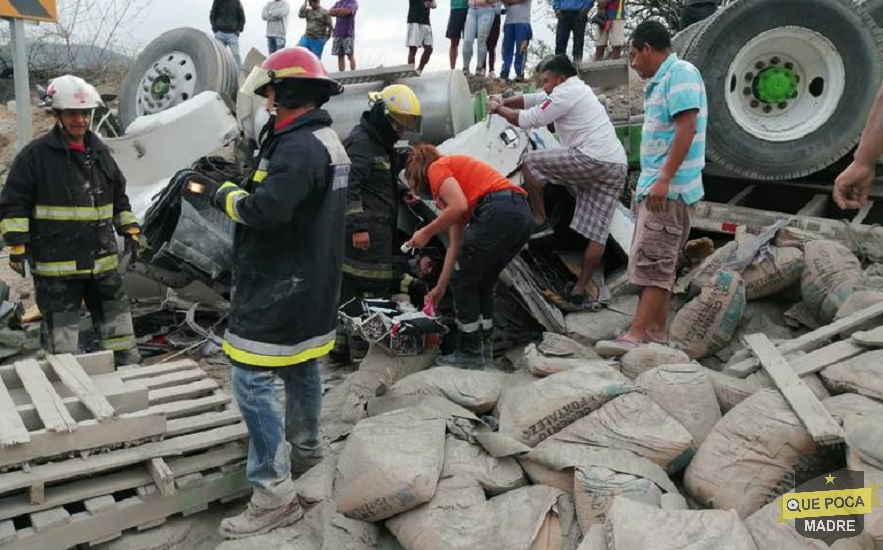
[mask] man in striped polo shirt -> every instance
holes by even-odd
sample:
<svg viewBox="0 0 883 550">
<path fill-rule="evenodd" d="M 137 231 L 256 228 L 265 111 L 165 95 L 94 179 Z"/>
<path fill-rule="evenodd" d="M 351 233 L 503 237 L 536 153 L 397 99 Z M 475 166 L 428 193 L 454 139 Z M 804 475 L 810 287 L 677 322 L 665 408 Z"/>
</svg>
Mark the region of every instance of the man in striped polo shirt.
<svg viewBox="0 0 883 550">
<path fill-rule="evenodd" d="M 630 253 L 629 270 L 630 282 L 643 288 L 636 316 L 629 330 L 615 341 L 599 342 L 597 350 L 607 356 L 620 355 L 646 342 L 666 342 L 668 317 L 671 294 L 675 280 L 677 259 L 689 235 L 691 207 L 704 197 L 702 173 L 705 163 L 705 138 L 708 108 L 704 84 L 698 69 L 671 52 L 671 37 L 668 30 L 657 21 L 646 21 L 638 26 L 633 33 L 630 54 L 631 65 L 642 77 L 649 80 L 645 90 L 645 118 L 642 137 L 641 160 L 642 168 L 636 191 L 637 215 L 635 235 Z"/>
</svg>

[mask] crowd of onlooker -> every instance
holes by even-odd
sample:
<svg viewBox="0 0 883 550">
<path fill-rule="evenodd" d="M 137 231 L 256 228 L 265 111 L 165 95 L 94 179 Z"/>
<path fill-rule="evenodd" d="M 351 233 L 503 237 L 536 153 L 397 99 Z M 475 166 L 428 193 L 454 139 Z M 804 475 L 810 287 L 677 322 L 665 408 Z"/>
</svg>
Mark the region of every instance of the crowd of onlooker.
<svg viewBox="0 0 883 550">
<path fill-rule="evenodd" d="M 451 0 L 445 36 L 449 41 L 450 68 L 454 70 L 461 55 L 463 72 L 523 81 L 526 55 L 533 36 L 532 19 L 533 0 Z M 593 61 L 621 58 L 626 39 L 625 27 L 627 0 L 553 0 L 552 5 L 556 20 L 555 55 L 567 54 L 568 44 L 572 44 L 571 59 L 577 65 L 582 62 L 586 34 L 589 30 L 595 46 Z M 335 0 L 330 8 L 323 7 L 321 0 L 305 0 L 297 12 L 298 17 L 305 20 L 305 29 L 297 45 L 308 48 L 321 59 L 327 41 L 332 39 L 331 54 L 338 59 L 338 71 L 345 71 L 348 59 L 350 70 L 356 70 L 355 49 L 355 34 L 358 0 Z M 434 40 L 430 16 L 431 10 L 439 8 L 437 0 L 408 0 L 406 45 L 408 50 L 408 62 L 420 72 L 425 68 L 433 52 Z M 211 12 L 211 24 L 216 37 L 232 50 L 237 65 L 241 65 L 238 38 L 246 25 L 241 0 L 214 0 Z M 263 9 L 262 16 L 267 25 L 266 31 L 268 50 L 270 54 L 285 47 L 291 9 L 288 0 L 269 0 Z M 686 0 L 681 20 L 681 28 L 710 16 L 718 7 L 720 0 Z M 500 72 L 496 64 L 501 35 L 502 39 Z M 422 47 L 423 52 L 418 60 L 417 53 Z"/>
</svg>

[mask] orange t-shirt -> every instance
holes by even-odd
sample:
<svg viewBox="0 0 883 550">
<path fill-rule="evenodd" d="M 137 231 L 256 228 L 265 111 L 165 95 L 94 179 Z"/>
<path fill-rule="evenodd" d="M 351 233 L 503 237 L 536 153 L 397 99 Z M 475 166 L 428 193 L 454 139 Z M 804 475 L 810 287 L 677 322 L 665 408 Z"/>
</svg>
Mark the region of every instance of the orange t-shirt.
<svg viewBox="0 0 883 550">
<path fill-rule="evenodd" d="M 470 214 L 484 196 L 490 193 L 506 190 L 510 190 L 527 195 L 525 190 L 513 184 L 504 176 L 491 166 L 477 159 L 463 155 L 452 155 L 443 157 L 431 164 L 428 170 L 428 177 L 430 189 L 434 198 L 438 198 L 440 187 L 447 178 L 454 178 L 459 184 L 468 202 L 468 210 Z"/>
</svg>

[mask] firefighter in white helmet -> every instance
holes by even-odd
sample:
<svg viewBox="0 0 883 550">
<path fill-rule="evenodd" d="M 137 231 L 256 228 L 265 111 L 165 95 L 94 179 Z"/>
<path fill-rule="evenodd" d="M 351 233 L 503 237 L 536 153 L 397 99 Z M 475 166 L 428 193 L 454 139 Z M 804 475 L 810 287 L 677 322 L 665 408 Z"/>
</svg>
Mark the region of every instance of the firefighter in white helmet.
<svg viewBox="0 0 883 550">
<path fill-rule="evenodd" d="M 141 361 L 136 346 L 128 299 L 123 290 L 121 274 L 117 270 L 119 259 L 116 235 L 124 237 L 127 252 L 136 257 L 140 251 L 140 230 L 125 191 L 125 179 L 106 146 L 90 129 L 91 115 L 103 102 L 96 89 L 80 78 L 66 74 L 53 80 L 47 90 L 55 113 L 56 125 L 50 132 L 27 145 L 15 158 L 0 197 L 0 228 L 5 244 L 9 246 L 11 267 L 23 277 L 33 273 L 37 304 L 44 317 L 44 347 L 51 353 L 75 353 L 78 349 L 80 306 L 85 303 L 99 336 L 101 348 L 114 351 L 117 364 L 136 364 Z"/>
</svg>

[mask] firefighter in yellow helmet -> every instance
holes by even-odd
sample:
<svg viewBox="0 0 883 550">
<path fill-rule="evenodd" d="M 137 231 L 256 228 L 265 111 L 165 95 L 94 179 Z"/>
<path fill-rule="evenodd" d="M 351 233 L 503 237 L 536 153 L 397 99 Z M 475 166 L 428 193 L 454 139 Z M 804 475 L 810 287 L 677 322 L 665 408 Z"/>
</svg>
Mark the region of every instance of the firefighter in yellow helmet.
<svg viewBox="0 0 883 550">
<path fill-rule="evenodd" d="M 343 142 L 351 162 L 347 200 L 345 254 L 343 268 L 342 302 L 354 297 L 387 297 L 400 291 L 397 284 L 400 279 L 393 264 L 394 242 L 399 203 L 404 187 L 400 188 L 396 177 L 403 166 L 398 166 L 395 144 L 405 137 L 419 135 L 422 129 L 422 113 L 419 99 L 407 85 L 396 84 L 385 87 L 382 91 L 369 93 L 369 110 L 363 113 L 361 120 Z M 367 343 L 350 338 L 351 349 L 347 346 L 344 335 L 340 334 L 334 353 L 336 361 L 351 359 L 358 362 L 367 350 Z"/>
</svg>

